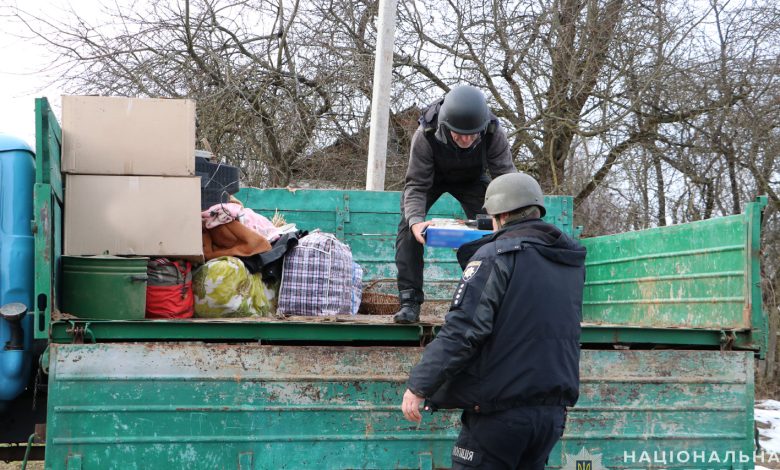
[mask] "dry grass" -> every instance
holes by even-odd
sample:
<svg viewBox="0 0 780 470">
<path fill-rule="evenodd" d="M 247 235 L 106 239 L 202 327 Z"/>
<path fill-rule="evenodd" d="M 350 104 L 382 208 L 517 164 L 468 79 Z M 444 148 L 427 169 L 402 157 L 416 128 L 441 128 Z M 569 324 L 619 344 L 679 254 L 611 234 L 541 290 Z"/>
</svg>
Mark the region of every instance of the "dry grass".
<svg viewBox="0 0 780 470">
<path fill-rule="evenodd" d="M 281 227 L 287 224 L 287 223 L 284 216 L 277 210 L 276 210 L 273 217 L 271 221 L 274 226 L 277 227 Z"/>
<path fill-rule="evenodd" d="M 755 394 L 756 400 L 772 399 L 780 401 L 780 378 L 777 377 L 772 380 L 768 380 L 759 374 L 756 374 Z"/>
<path fill-rule="evenodd" d="M 774 462 L 769 462 L 769 458 L 771 457 L 762 450 L 762 454 L 764 454 L 763 462 L 762 463 L 759 459 L 756 463 L 756 466 L 761 466 L 761 467 L 770 469 L 775 470 L 780 470 L 780 463 Z"/>
</svg>

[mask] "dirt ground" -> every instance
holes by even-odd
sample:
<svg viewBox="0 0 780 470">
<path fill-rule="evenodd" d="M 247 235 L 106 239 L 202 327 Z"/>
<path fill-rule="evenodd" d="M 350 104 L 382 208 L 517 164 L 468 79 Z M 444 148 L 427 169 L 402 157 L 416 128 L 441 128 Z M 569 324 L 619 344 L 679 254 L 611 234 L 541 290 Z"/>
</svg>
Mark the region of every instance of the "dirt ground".
<svg viewBox="0 0 780 470">
<path fill-rule="evenodd" d="M 21 469 L 21 462 L 3 463 L 5 462 L 0 461 L 0 470 L 17 470 Z M 30 461 L 27 465 L 27 470 L 44 470 L 44 461 Z"/>
</svg>

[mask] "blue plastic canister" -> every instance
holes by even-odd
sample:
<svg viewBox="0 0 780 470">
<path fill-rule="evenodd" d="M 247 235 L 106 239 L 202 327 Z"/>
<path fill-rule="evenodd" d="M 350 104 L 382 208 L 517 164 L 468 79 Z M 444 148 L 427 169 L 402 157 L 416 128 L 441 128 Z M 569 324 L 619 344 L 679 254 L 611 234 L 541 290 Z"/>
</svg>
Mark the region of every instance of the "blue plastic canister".
<svg viewBox="0 0 780 470">
<path fill-rule="evenodd" d="M 483 230 L 478 230 L 467 228 L 456 228 L 431 226 L 426 229 L 426 246 L 431 247 L 441 247 L 458 248 L 464 244 L 478 239 L 494 232 Z"/>
<path fill-rule="evenodd" d="M 24 348 L 20 350 L 6 350 L 6 344 L 11 334 L 11 327 L 7 321 L 0 317 L 0 410 L 24 390 L 29 381 L 32 365 L 33 319 L 32 315 L 34 286 L 34 241 L 31 230 L 31 222 L 33 218 L 33 191 L 35 179 L 34 153 L 24 141 L 7 135 L 0 134 L 0 306 L 16 302 L 25 304 L 28 308 L 28 315 L 21 321 L 24 332 Z"/>
</svg>

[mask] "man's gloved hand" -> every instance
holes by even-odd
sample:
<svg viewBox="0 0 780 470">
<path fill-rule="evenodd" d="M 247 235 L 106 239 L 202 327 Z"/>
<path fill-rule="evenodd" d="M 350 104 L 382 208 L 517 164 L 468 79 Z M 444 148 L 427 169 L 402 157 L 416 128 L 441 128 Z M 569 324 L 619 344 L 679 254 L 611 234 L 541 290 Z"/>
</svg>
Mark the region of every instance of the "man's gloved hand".
<svg viewBox="0 0 780 470">
<path fill-rule="evenodd" d="M 422 233 L 429 226 L 434 223 L 431 221 L 420 222 L 415 224 L 410 227 L 412 233 L 417 241 L 421 244 L 425 245 L 425 239 Z"/>
</svg>

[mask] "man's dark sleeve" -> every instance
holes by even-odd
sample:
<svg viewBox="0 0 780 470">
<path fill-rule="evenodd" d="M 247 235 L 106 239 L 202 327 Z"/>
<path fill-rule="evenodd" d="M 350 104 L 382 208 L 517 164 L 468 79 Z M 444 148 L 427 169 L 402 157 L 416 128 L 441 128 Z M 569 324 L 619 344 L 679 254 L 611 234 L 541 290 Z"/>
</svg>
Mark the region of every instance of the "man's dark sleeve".
<svg viewBox="0 0 780 470">
<path fill-rule="evenodd" d="M 513 162 L 510 146 L 504 131 L 500 126 L 497 126 L 489 147 L 487 150 L 487 164 L 491 177 L 495 178 L 504 174 L 518 172 Z"/>
<path fill-rule="evenodd" d="M 405 180 L 403 209 L 405 217 L 409 226 L 424 221 L 426 214 L 426 205 L 427 193 L 433 185 L 434 171 L 433 150 L 426 138 L 422 129 L 418 128 L 412 138 L 409 162 Z"/>
<path fill-rule="evenodd" d="M 445 323 L 433 342 L 425 348 L 421 361 L 412 369 L 407 387 L 418 396 L 431 397 L 443 383 L 458 374 L 472 361 L 492 332 L 494 319 L 506 291 L 509 276 L 507 270 L 499 265 L 494 257 L 481 258 L 478 253 L 470 262 L 464 271 L 464 275 L 455 292 L 450 310 L 445 319 Z M 476 271 L 472 276 L 467 278 L 469 270 L 476 267 Z"/>
</svg>

